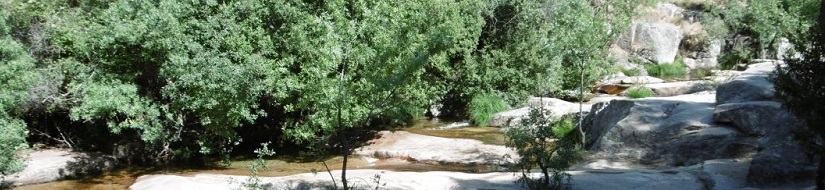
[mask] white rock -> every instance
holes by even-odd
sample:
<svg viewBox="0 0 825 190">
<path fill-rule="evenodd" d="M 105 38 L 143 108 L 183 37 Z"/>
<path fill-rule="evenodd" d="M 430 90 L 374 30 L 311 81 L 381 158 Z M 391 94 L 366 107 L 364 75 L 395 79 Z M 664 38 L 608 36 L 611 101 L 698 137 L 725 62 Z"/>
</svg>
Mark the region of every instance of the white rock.
<svg viewBox="0 0 825 190">
<path fill-rule="evenodd" d="M 371 140 L 369 145 L 357 149 L 354 154 L 364 156 L 382 159 L 391 158 L 396 158 L 420 163 L 439 164 L 510 164 L 514 163 L 514 158 L 518 157 L 515 151 L 504 146 L 483 144 L 481 141 L 470 139 L 456 139 L 437 137 L 415 134 L 403 131 L 390 132 L 382 130 L 380 139 Z"/>
<path fill-rule="evenodd" d="M 633 76 L 631 77 L 627 77 L 621 80 L 621 83 L 624 84 L 647 84 L 660 83 L 664 82 L 664 80 L 657 78 L 649 76 Z"/>
<path fill-rule="evenodd" d="M 673 96 L 677 95 L 690 94 L 714 89 L 712 82 L 708 81 L 682 81 L 680 82 L 657 83 L 651 84 L 647 84 L 643 86 L 650 89 L 655 93 L 656 96 Z"/>
<path fill-rule="evenodd" d="M 4 184 L 7 183 L 13 186 L 17 186 L 50 182 L 72 177 L 78 177 L 113 169 L 117 164 L 114 159 L 109 156 L 100 156 L 102 155 L 92 156 L 86 153 L 72 152 L 67 150 L 55 149 L 47 149 L 30 152 L 26 154 L 25 168 L 20 172 L 6 176 L 0 176 L 0 183 Z"/>
<path fill-rule="evenodd" d="M 673 63 L 679 49 L 679 45 L 683 37 L 683 34 L 680 28 L 670 23 L 634 23 L 635 33 L 632 50 L 637 54 L 658 64 Z"/>
</svg>

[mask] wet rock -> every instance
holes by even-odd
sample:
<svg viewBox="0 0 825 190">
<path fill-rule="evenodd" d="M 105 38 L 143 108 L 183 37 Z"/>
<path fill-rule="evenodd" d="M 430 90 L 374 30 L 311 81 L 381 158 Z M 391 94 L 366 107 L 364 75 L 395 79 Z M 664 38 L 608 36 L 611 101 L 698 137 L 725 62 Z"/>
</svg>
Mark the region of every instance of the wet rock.
<svg viewBox="0 0 825 190">
<path fill-rule="evenodd" d="M 603 84 L 598 86 L 594 89 L 594 93 L 604 94 L 615 95 L 623 93 L 626 90 L 632 87 L 631 85 L 615 84 Z"/>
</svg>

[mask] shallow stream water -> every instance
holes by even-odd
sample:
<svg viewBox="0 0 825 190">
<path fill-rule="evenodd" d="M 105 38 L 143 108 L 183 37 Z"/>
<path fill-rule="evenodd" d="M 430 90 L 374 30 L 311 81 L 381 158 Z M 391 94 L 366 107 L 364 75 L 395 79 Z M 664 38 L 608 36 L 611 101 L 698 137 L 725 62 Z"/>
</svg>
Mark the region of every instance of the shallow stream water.
<svg viewBox="0 0 825 190">
<path fill-rule="evenodd" d="M 65 180 L 41 184 L 23 186 L 12 188 L 16 190 L 63 189 L 87 189 L 94 190 L 127 189 L 139 176 L 151 174 L 165 174 L 187 176 L 199 174 L 250 175 L 249 165 L 254 161 L 249 159 L 238 159 L 232 161 L 231 166 L 197 167 L 188 167 L 184 166 L 148 168 L 144 167 L 129 167 L 114 171 L 105 173 L 99 176 L 82 179 Z M 463 138 L 480 140 L 486 144 L 503 145 L 505 141 L 504 135 L 498 128 L 488 127 L 475 127 L 471 126 L 454 128 L 444 128 L 449 122 L 425 119 L 418 119 L 412 125 L 401 128 L 400 130 L 419 134 L 451 138 Z M 398 171 L 454 171 L 474 173 L 487 172 L 490 170 L 485 166 L 449 165 L 435 165 L 412 163 L 400 160 L 381 160 L 369 162 L 364 158 L 353 156 L 349 160 L 347 169 L 376 169 Z M 293 156 L 285 155 L 276 157 L 267 160 L 267 168 L 259 170 L 259 176 L 266 177 L 275 177 L 314 172 L 319 172 L 319 175 L 326 175 L 326 168 L 323 163 L 297 161 Z M 325 161 L 330 170 L 340 170 L 343 157 L 337 156 Z"/>
</svg>

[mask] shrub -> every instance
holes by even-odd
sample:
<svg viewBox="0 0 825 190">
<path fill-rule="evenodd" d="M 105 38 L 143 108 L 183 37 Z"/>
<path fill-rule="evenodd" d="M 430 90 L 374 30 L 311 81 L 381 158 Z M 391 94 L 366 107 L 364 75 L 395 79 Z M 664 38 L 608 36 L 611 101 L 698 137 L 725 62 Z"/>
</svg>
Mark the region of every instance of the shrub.
<svg viewBox="0 0 825 190">
<path fill-rule="evenodd" d="M 27 148 L 26 139 L 27 134 L 26 129 L 26 125 L 20 120 L 9 120 L 0 115 L 0 131 L 4 131 L 0 136 L 0 174 L 10 174 L 19 171 L 23 166 L 23 161 L 17 157 L 18 150 L 19 151 Z"/>
<path fill-rule="evenodd" d="M 550 111 L 542 108 L 535 108 L 530 111 L 529 116 L 523 120 L 521 125 L 513 127 L 506 132 L 508 139 L 507 146 L 515 148 L 519 154 L 520 158 L 516 166 L 521 173 L 521 178 L 518 180 L 530 189 L 567 189 L 569 186 L 564 185 L 570 183 L 571 177 L 566 171 L 572 164 L 581 159 L 580 145 L 575 132 L 571 133 L 576 126 L 573 117 L 563 117 L 557 121 L 550 117 Z M 541 178 L 535 178 L 530 170 L 536 167 L 541 170 Z"/>
<path fill-rule="evenodd" d="M 498 112 L 505 111 L 507 107 L 506 103 L 499 97 L 493 94 L 482 94 L 474 97 L 471 101 L 469 105 L 469 114 L 475 125 L 480 126 L 487 126 L 490 120 L 492 115 Z"/>
<path fill-rule="evenodd" d="M 691 78 L 696 79 L 702 79 L 705 77 L 711 76 L 712 74 L 711 70 L 702 68 L 703 69 L 695 69 L 691 70 L 690 74 Z"/>
<path fill-rule="evenodd" d="M 644 98 L 652 96 L 654 93 L 651 89 L 645 88 L 635 88 L 627 90 L 628 97 L 636 99 L 637 98 Z"/>
<path fill-rule="evenodd" d="M 646 66 L 647 71 L 649 75 L 665 79 L 670 79 L 684 77 L 688 68 L 680 61 L 677 62 L 666 64 L 650 65 Z"/>
<path fill-rule="evenodd" d="M 756 56 L 752 49 L 741 43 L 735 43 L 729 52 L 722 55 L 720 59 L 720 63 L 719 67 L 722 69 L 734 69 L 737 65 L 741 64 L 746 63 L 752 58 Z"/>
<path fill-rule="evenodd" d="M 625 69 L 624 68 L 620 71 L 627 76 L 639 76 L 643 73 L 642 72 L 641 68 L 637 68 Z"/>
</svg>

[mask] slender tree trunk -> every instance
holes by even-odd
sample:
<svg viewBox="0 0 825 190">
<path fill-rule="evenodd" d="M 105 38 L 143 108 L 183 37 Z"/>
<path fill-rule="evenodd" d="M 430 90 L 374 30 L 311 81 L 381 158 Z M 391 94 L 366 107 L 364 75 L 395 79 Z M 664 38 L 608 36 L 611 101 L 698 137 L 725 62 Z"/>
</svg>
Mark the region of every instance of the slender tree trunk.
<svg viewBox="0 0 825 190">
<path fill-rule="evenodd" d="M 549 187 L 550 185 L 550 175 L 548 170 L 548 166 L 540 162 L 539 161 L 539 165 L 541 169 L 544 176 L 543 175 L 543 179 L 542 183 L 545 187 Z"/>
<path fill-rule="evenodd" d="M 337 110 L 337 128 L 336 130 L 339 137 L 343 139 L 342 146 L 343 159 L 342 166 L 341 177 L 342 185 L 344 190 L 349 190 L 346 175 L 346 171 L 349 153 L 350 151 L 349 140 L 347 139 L 349 135 L 345 134 L 341 135 L 342 131 L 344 131 L 342 120 L 343 100 L 343 82 L 345 73 L 346 65 L 341 70 L 340 78 L 339 80 Z"/>
<path fill-rule="evenodd" d="M 583 116 L 582 112 L 583 112 L 584 91 L 584 62 L 580 60 L 580 79 L 579 100 L 579 107 L 578 122 L 578 126 L 579 132 L 581 136 L 581 146 L 583 147 L 585 144 L 585 134 L 582 127 L 583 121 Z"/>
<path fill-rule="evenodd" d="M 819 164 L 817 172 L 816 180 L 816 189 L 819 190 L 825 190 L 825 154 L 823 154 L 822 150 L 820 150 L 819 157 L 820 157 Z M 825 134 L 820 134 L 820 138 L 821 138 L 825 139 Z"/>
<path fill-rule="evenodd" d="M 345 151 L 342 164 L 342 168 L 341 179 L 343 187 L 344 190 L 349 190 L 346 176 L 347 164 L 348 160 L 349 152 L 350 151 L 346 150 Z"/>
</svg>

